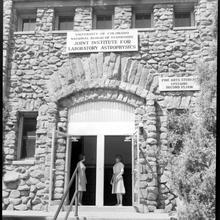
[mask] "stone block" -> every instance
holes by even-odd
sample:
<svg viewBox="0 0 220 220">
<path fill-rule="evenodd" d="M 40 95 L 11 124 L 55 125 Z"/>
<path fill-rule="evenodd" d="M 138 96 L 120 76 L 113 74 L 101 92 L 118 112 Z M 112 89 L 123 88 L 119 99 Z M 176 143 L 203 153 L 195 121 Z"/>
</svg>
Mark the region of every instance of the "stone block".
<svg viewBox="0 0 220 220">
<path fill-rule="evenodd" d="M 15 205 L 14 208 L 16 210 L 23 211 L 27 210 L 27 205 L 23 204 L 18 204 L 20 205 Z"/>
<path fill-rule="evenodd" d="M 20 191 L 16 190 L 12 190 L 10 194 L 10 198 L 19 198 L 20 196 Z"/>
<path fill-rule="evenodd" d="M 6 173 L 3 178 L 3 181 L 6 183 L 14 182 L 19 180 L 20 176 L 21 175 L 17 172 L 11 171 L 10 172 L 6 172 Z"/>
<path fill-rule="evenodd" d="M 9 201 L 11 204 L 16 205 L 20 204 L 22 202 L 21 198 L 10 198 Z"/>
<path fill-rule="evenodd" d="M 31 188 L 27 185 L 19 185 L 18 190 L 21 191 L 29 191 L 30 189 Z"/>
<path fill-rule="evenodd" d="M 42 211 L 43 209 L 43 205 L 41 204 L 36 204 L 38 205 L 33 205 L 32 208 L 33 211 Z"/>
</svg>

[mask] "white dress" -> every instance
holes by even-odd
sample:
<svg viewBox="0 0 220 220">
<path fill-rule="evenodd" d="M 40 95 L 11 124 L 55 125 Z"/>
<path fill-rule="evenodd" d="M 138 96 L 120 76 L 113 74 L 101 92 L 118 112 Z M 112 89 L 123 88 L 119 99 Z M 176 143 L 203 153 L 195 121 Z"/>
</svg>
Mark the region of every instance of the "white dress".
<svg viewBox="0 0 220 220">
<path fill-rule="evenodd" d="M 112 188 L 112 194 L 125 194 L 125 190 L 124 183 L 122 175 L 124 172 L 124 164 L 120 162 L 116 163 L 113 167 L 113 171 Z M 120 176 L 117 181 L 116 177 L 117 177 L 120 172 L 121 174 Z"/>
<path fill-rule="evenodd" d="M 85 175 L 86 166 L 80 161 L 78 164 L 78 190 L 81 191 L 86 191 L 86 186 L 87 182 L 86 173 Z"/>
</svg>

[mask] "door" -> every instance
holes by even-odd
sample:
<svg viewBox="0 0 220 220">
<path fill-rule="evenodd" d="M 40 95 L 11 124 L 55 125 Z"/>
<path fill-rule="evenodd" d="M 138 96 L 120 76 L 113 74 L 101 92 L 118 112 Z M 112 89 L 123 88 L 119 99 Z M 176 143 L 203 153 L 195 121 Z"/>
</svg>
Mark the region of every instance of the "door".
<svg viewBox="0 0 220 220">
<path fill-rule="evenodd" d="M 132 206 L 132 155 L 131 138 L 129 141 L 128 136 L 120 135 L 110 135 L 106 136 L 105 137 L 105 144 L 104 149 L 105 153 L 104 164 L 104 206 L 111 206 L 116 204 L 117 203 L 115 194 L 112 194 L 112 186 L 110 183 L 113 173 L 113 166 L 115 162 L 115 157 L 116 155 L 120 155 L 122 159 L 122 163 L 124 164 L 124 172 L 123 177 L 125 189 L 125 193 L 126 192 L 123 196 L 123 206 Z"/>
<path fill-rule="evenodd" d="M 96 193 L 95 195 L 96 189 L 96 155 L 97 137 L 95 136 L 78 136 L 76 142 L 76 140 L 72 141 L 70 145 L 71 149 L 70 154 L 70 160 L 69 164 L 70 170 L 69 181 L 75 169 L 78 162 L 79 162 L 79 158 L 81 154 L 85 155 L 86 175 L 88 184 L 86 186 L 86 192 L 84 192 L 83 197 L 82 204 L 85 205 L 95 205 L 96 203 Z M 75 183 L 73 183 L 70 189 L 69 196 L 69 203 L 75 191 Z"/>
<path fill-rule="evenodd" d="M 133 133 L 135 129 L 135 120 L 134 107 L 120 102 L 106 101 L 95 101 L 93 102 L 88 102 L 77 105 L 70 108 L 68 114 L 68 132 L 70 135 L 89 136 L 97 136 L 96 147 L 96 187 L 94 191 L 95 195 L 95 205 L 100 207 L 105 205 L 104 198 L 105 184 L 107 184 L 105 177 L 105 136 L 122 136 L 129 135 Z M 130 182 L 132 182 L 131 165 L 126 167 L 129 169 L 125 172 L 130 172 Z M 126 204 L 132 204 L 132 202 L 127 199 L 128 203 Z M 109 176 L 109 171 L 107 171 L 106 175 Z M 132 190 L 132 187 L 127 186 Z M 130 157 L 132 154 L 130 151 Z"/>
<path fill-rule="evenodd" d="M 133 167 L 132 176 L 132 188 L 133 186 L 132 195 L 132 200 L 133 206 L 138 207 L 140 203 L 139 186 L 140 177 L 139 164 L 139 134 L 137 130 L 133 135 L 132 138 L 132 169 Z"/>
</svg>

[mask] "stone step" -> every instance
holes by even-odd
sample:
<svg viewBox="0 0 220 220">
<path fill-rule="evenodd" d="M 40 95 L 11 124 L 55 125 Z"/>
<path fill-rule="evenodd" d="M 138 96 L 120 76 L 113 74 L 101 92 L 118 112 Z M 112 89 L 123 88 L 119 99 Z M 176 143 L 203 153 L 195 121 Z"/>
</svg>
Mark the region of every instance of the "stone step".
<svg viewBox="0 0 220 220">
<path fill-rule="evenodd" d="M 70 213 L 68 220 L 170 220 L 169 214 L 165 213 L 144 213 L 146 214 L 131 212 L 122 212 L 116 211 L 116 213 L 112 207 L 112 211 L 97 211 L 83 212 L 79 213 L 79 217 L 75 217 L 73 212 Z M 54 212 L 26 211 L 3 211 L 3 220 L 53 220 L 54 215 L 55 213 Z M 66 213 L 67 212 L 61 212 L 58 217 L 57 220 L 64 220 Z"/>
</svg>

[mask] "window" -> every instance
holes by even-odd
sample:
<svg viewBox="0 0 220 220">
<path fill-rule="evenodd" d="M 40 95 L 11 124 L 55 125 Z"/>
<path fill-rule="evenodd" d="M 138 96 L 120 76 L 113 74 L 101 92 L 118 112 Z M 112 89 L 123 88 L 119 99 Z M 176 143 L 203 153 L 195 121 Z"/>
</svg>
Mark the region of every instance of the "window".
<svg viewBox="0 0 220 220">
<path fill-rule="evenodd" d="M 179 5 L 175 5 L 174 8 L 174 26 L 177 27 L 187 27 L 194 26 L 194 6 L 190 4 L 181 4 Z"/>
<path fill-rule="evenodd" d="M 135 28 L 150 28 L 151 26 L 151 16 L 150 14 L 140 13 L 136 13 L 135 16 Z"/>
<path fill-rule="evenodd" d="M 175 13 L 175 27 L 178 27 L 191 26 L 191 17 L 190 13 Z"/>
<path fill-rule="evenodd" d="M 94 9 L 93 27 L 93 28 L 98 29 L 112 29 L 113 21 L 112 23 L 113 19 L 113 10 L 110 8 L 97 8 L 99 9 Z"/>
<path fill-rule="evenodd" d="M 17 31 L 25 31 L 23 32 L 29 31 L 33 31 L 35 30 L 36 22 L 36 10 L 31 10 L 29 11 L 18 11 L 17 14 Z"/>
<path fill-rule="evenodd" d="M 110 15 L 97 15 L 96 18 L 96 29 L 111 29 L 112 27 L 112 16 Z"/>
<path fill-rule="evenodd" d="M 34 18 L 26 18 L 28 19 L 23 19 L 22 22 L 22 31 L 34 31 L 35 27 L 36 19 Z"/>
<path fill-rule="evenodd" d="M 55 11 L 54 28 L 54 30 L 73 30 L 74 28 L 74 8 L 70 7 L 66 8 L 67 7 L 62 7 L 60 8 L 56 8 Z"/>
<path fill-rule="evenodd" d="M 73 16 L 69 16 L 65 17 L 61 16 L 59 18 L 59 24 L 58 29 L 61 30 L 73 30 Z"/>
<path fill-rule="evenodd" d="M 153 25 L 153 17 L 152 13 L 153 11 L 153 7 L 152 5 L 142 6 L 144 5 L 137 7 L 133 8 L 132 25 L 133 28 L 151 28 Z"/>
<path fill-rule="evenodd" d="M 37 113 L 35 112 L 29 112 L 27 113 L 20 113 L 19 118 L 19 122 L 18 141 L 18 151 L 17 153 L 18 159 L 22 159 L 34 157 L 35 151 L 36 133 L 37 117 Z"/>
</svg>

